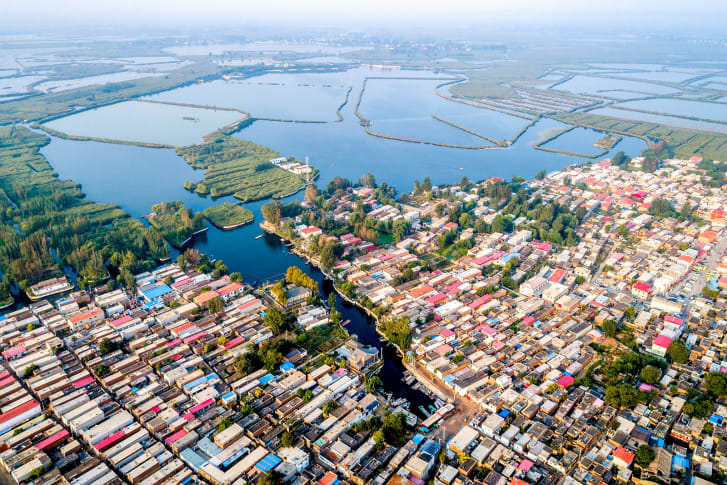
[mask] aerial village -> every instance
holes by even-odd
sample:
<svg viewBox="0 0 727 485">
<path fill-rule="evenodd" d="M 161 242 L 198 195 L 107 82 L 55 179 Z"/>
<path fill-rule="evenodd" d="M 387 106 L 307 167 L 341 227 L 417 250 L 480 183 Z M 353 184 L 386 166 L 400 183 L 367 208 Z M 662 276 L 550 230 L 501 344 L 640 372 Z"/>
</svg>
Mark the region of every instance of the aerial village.
<svg viewBox="0 0 727 485">
<path fill-rule="evenodd" d="M 290 268 L 283 279 L 256 288 L 191 249 L 175 262 L 135 276 L 134 285 L 103 284 L 77 292 L 63 276 L 32 286 L 33 302 L 0 318 L 0 470 L 17 484 L 294 484 L 461 485 L 647 483 L 722 484 L 727 467 L 727 357 L 723 348 L 727 318 L 726 191 L 722 188 L 727 167 L 700 159 L 660 160 L 655 170 L 644 171 L 645 160 L 637 157 L 574 166 L 530 180 L 492 180 L 437 187 L 427 180 L 399 198 L 385 183 L 333 181 L 328 191 L 307 190 L 305 202 L 294 207 L 270 204 L 263 227 L 287 239 L 294 251 L 322 269 L 343 298 L 373 316 L 383 339 L 396 348 L 407 370 L 401 386 L 414 385 L 437 397 L 435 406 L 418 410 L 381 386 L 382 353 L 359 342 L 342 321 L 335 295 L 323 302 L 316 281 L 298 268 Z"/>
</svg>

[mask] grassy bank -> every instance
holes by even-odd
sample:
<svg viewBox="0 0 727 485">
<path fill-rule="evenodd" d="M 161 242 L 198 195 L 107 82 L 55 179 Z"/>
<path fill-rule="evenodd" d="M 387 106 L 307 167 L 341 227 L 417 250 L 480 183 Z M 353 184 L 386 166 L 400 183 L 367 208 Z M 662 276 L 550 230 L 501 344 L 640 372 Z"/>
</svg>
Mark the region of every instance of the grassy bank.
<svg viewBox="0 0 727 485">
<path fill-rule="evenodd" d="M 575 125 L 623 135 L 635 136 L 645 140 L 652 139 L 666 140 L 673 147 L 675 156 L 685 158 L 697 156 L 715 160 L 727 160 L 727 134 L 694 130 L 655 123 L 623 119 L 588 113 L 561 113 L 550 117 L 559 121 Z"/>
<path fill-rule="evenodd" d="M 169 243 L 178 248 L 183 247 L 190 239 L 195 234 L 206 230 L 207 228 L 203 215 L 200 213 L 195 213 L 190 209 L 186 209 L 180 201 L 163 202 L 152 207 L 152 209 L 155 215 L 150 215 L 148 219 L 151 225 L 158 230 Z"/>
<path fill-rule="evenodd" d="M 215 138 L 208 138 L 204 144 L 178 148 L 177 153 L 185 159 L 192 167 L 206 169 L 203 181 L 188 186 L 203 195 L 209 194 L 214 197 L 231 195 L 243 201 L 249 201 L 286 195 L 297 191 L 304 187 L 304 182 L 301 177 L 273 165 L 269 160 L 281 157 L 281 154 L 274 150 L 257 144 L 217 133 Z"/>
<path fill-rule="evenodd" d="M 232 229 L 250 222 L 255 218 L 252 212 L 238 204 L 230 203 L 224 203 L 219 205 L 208 208 L 203 211 L 204 216 L 215 226 L 222 229 Z"/>
<path fill-rule="evenodd" d="M 7 280 L 32 283 L 59 271 L 63 266 L 70 266 L 80 273 L 79 281 L 99 280 L 107 276 L 106 263 L 134 272 L 154 265 L 156 261 L 169 257 L 168 249 L 158 231 L 147 229 L 140 221 L 133 219 L 116 205 L 96 203 L 86 200 L 79 185 L 70 180 L 62 180 L 38 150 L 49 142 L 49 138 L 22 127 L 0 127 L 0 266 Z"/>
<path fill-rule="evenodd" d="M 193 64 L 161 76 L 148 77 L 129 81 L 89 86 L 66 90 L 56 93 L 49 93 L 0 104 L 0 124 L 18 123 L 28 121 L 45 121 L 84 110 L 114 103 L 121 101 L 170 89 L 192 83 L 201 78 L 207 78 L 216 76 L 221 72 L 218 66 L 209 62 L 202 62 Z"/>
</svg>

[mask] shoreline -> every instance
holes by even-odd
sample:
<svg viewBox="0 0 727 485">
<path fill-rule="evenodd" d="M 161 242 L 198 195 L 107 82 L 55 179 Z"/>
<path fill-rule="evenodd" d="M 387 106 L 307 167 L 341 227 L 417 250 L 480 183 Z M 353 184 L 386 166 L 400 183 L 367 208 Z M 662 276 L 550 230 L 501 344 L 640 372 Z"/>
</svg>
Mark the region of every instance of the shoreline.
<svg viewBox="0 0 727 485">
<path fill-rule="evenodd" d="M 382 345 L 391 345 L 395 350 L 404 368 L 415 374 L 417 378 L 417 382 L 421 383 L 426 389 L 433 393 L 438 397 L 449 402 L 454 402 L 451 397 L 445 395 L 442 391 L 422 377 L 420 369 L 407 363 L 405 358 L 406 352 L 402 351 L 399 345 L 389 340 L 380 328 L 380 319 L 369 309 L 360 304 L 357 299 L 350 297 L 341 291 L 336 283 L 336 279 L 327 272 L 320 266 L 320 262 L 308 256 L 300 250 L 294 241 L 276 231 L 276 227 L 264 220 L 259 226 L 264 232 L 275 235 L 291 244 L 290 252 L 301 259 L 317 268 L 323 274 L 324 278 L 331 282 L 333 290 L 346 302 L 373 319 L 376 332 Z"/>
</svg>

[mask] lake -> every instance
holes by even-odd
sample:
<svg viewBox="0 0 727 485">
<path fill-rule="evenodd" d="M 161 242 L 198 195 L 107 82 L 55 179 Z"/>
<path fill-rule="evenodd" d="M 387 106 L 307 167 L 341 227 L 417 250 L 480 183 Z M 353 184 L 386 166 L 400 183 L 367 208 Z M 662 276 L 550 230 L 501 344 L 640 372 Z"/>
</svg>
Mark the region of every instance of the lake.
<svg viewBox="0 0 727 485">
<path fill-rule="evenodd" d="M 713 120 L 723 121 L 727 121 L 727 105 L 725 104 L 704 102 L 691 100 L 674 99 L 670 98 L 664 99 L 653 99 L 633 101 L 619 104 L 624 107 L 677 115 L 695 117 Z"/>
<path fill-rule="evenodd" d="M 653 114 L 610 108 L 601 108 L 589 112 L 595 114 L 625 119 L 651 122 L 678 127 L 727 133 L 727 125 L 715 123 L 705 122 L 670 116 Z"/>
<path fill-rule="evenodd" d="M 46 124 L 50 128 L 72 135 L 140 142 L 165 144 L 181 146 L 201 142 L 204 135 L 244 117 L 242 113 L 234 111 L 207 109 L 134 101 L 127 101 L 94 109 L 51 121 Z"/>
<path fill-rule="evenodd" d="M 649 94 L 669 94 L 676 93 L 678 90 L 666 86 L 644 82 L 613 79 L 591 76 L 576 75 L 571 79 L 554 87 L 554 89 L 580 94 L 588 94 L 595 95 L 602 94 L 606 96 L 621 97 L 610 93 L 612 92 L 617 94 L 623 91 L 634 91 Z M 620 76 L 620 73 L 613 76 Z"/>
<path fill-rule="evenodd" d="M 352 112 L 358 94 L 354 86 L 352 99 L 342 111 L 344 120 L 340 123 L 310 124 L 258 121 L 234 135 L 271 147 L 285 155 L 302 159 L 307 155 L 320 171 L 319 186 L 324 186 L 337 174 L 354 180 L 367 171 L 373 173 L 379 182 L 386 181 L 400 190 L 411 190 L 414 180 L 430 176 L 434 183 L 449 183 L 459 181 L 463 175 L 475 180 L 498 176 L 508 179 L 517 174 L 530 178 L 539 170 L 553 171 L 584 159 L 533 150 L 532 146 L 553 130 L 560 130 L 567 126 L 554 120 L 544 119 L 535 124 L 510 148 L 499 150 L 463 150 L 387 140 L 367 135 Z M 60 176 L 80 183 L 90 200 L 116 203 L 136 218 L 148 213 L 152 205 L 164 200 L 180 200 L 197 211 L 232 198 L 224 198 L 214 201 L 187 191 L 182 187 L 185 180 L 198 180 L 202 174 L 188 166 L 172 149 L 160 149 L 54 138 L 41 150 Z M 330 283 L 324 282 L 320 272 L 289 252 L 277 237 L 270 235 L 255 240 L 260 233 L 261 207 L 267 200 L 244 204 L 255 214 L 255 222 L 233 231 L 221 231 L 210 225 L 208 231 L 193 240 L 193 246 L 203 252 L 225 261 L 231 271 L 240 271 L 247 282 L 262 282 L 280 278 L 291 264 L 299 267 L 320 282 L 324 299 L 331 290 Z M 161 120 L 176 121 L 181 112 L 170 109 L 177 107 L 140 102 L 126 102 L 96 110 L 96 117 L 76 127 L 95 131 L 97 124 L 127 135 L 153 137 L 156 142 L 167 132 L 158 126 Z M 423 116 L 411 98 L 402 104 L 395 104 L 397 92 L 373 90 L 366 102 L 381 119 L 395 120 Z M 403 367 L 391 349 L 387 347 L 384 367 L 380 374 L 385 388 L 397 397 L 406 397 L 415 407 L 430 402 L 424 394 L 412 390 L 401 382 Z M 510 134 L 526 121 L 518 119 L 503 129 L 490 110 L 466 109 L 456 106 L 446 106 L 448 114 L 479 129 Z M 370 320 L 356 308 L 338 303 L 344 319 L 351 321 L 346 330 L 358 335 L 363 343 L 381 348 L 381 344 Z M 442 101 L 430 89 L 431 81 L 400 80 L 400 94 L 412 88 L 425 90 L 429 96 L 421 102 L 437 105 Z M 202 130 L 191 130 L 183 122 L 173 139 L 181 145 L 196 141 Z M 644 142 L 635 138 L 626 138 L 617 148 L 635 157 L 645 146 Z M 589 130 L 575 130 L 572 142 L 584 147 L 600 136 Z M 330 81 L 343 74 L 361 83 L 368 69 L 354 73 L 330 73 L 321 75 Z M 141 118 L 137 113 L 150 108 L 164 108 Z M 212 117 L 210 126 L 222 123 L 221 119 Z M 56 122 L 71 120 L 87 113 L 81 113 Z M 300 193 L 283 200 L 287 201 L 302 197 Z M 115 107 L 129 112 L 108 111 Z M 427 73 L 416 72 L 417 77 L 426 77 Z M 133 120 L 145 128 L 134 127 Z M 195 112 L 183 108 L 183 113 Z"/>
</svg>

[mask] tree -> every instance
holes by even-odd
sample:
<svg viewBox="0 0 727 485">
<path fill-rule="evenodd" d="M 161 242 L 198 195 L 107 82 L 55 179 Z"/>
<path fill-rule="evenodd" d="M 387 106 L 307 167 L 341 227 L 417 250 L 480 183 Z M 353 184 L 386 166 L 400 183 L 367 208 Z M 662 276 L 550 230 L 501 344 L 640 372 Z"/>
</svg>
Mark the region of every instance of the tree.
<svg viewBox="0 0 727 485">
<path fill-rule="evenodd" d="M 311 204 L 315 202 L 317 195 L 318 197 L 318 191 L 315 185 L 316 184 L 311 184 L 306 187 L 305 191 L 304 196 L 305 201 Z"/>
<path fill-rule="evenodd" d="M 624 315 L 629 321 L 633 321 L 634 320 L 636 315 L 636 311 L 634 307 L 632 306 L 628 306 L 624 311 Z"/>
<path fill-rule="evenodd" d="M 366 174 L 360 176 L 358 180 L 358 181 L 360 185 L 369 187 L 374 188 L 376 187 L 376 183 L 374 175 L 370 173 L 366 173 Z"/>
<path fill-rule="evenodd" d="M 265 317 L 263 318 L 263 322 L 270 328 L 274 335 L 278 335 L 282 332 L 284 324 L 284 319 L 282 314 L 276 307 L 272 307 L 267 310 Z"/>
<path fill-rule="evenodd" d="M 667 356 L 672 362 L 684 364 L 689 360 L 690 352 L 683 343 L 679 340 L 674 340 L 669 346 L 667 350 Z"/>
<path fill-rule="evenodd" d="M 627 385 L 612 385 L 607 387 L 605 395 L 605 399 L 606 403 L 619 409 L 629 408 L 634 406 L 638 401 L 639 396 L 638 391 Z"/>
<path fill-rule="evenodd" d="M 382 430 L 386 442 L 393 445 L 396 445 L 402 442 L 405 435 L 406 420 L 403 413 L 395 413 L 387 412 L 383 419 Z"/>
<path fill-rule="evenodd" d="M 377 388 L 381 386 L 382 385 L 382 381 L 381 380 L 378 376 L 374 375 L 373 375 L 366 380 L 366 391 L 370 393 L 375 393 Z"/>
<path fill-rule="evenodd" d="M 708 392 L 713 395 L 718 396 L 722 396 L 727 395 L 727 375 L 721 372 L 709 372 L 705 377 L 705 385 Z"/>
<path fill-rule="evenodd" d="M 296 392 L 296 393 L 303 401 L 307 403 L 308 402 L 312 399 L 313 395 L 311 389 L 308 389 L 298 388 Z"/>
<path fill-rule="evenodd" d="M 243 280 L 242 276 L 240 272 L 234 272 L 229 275 L 229 277 L 231 282 L 234 282 L 241 283 Z"/>
<path fill-rule="evenodd" d="M 261 478 L 258 483 L 260 485 L 284 485 L 284 478 L 283 474 L 276 470 L 271 470 Z"/>
<path fill-rule="evenodd" d="M 24 373 L 23 375 L 25 379 L 27 379 L 32 376 L 33 376 L 34 372 L 39 368 L 36 364 L 31 364 L 24 369 Z"/>
<path fill-rule="evenodd" d="M 628 235 L 629 231 L 628 227 L 624 224 L 621 224 L 618 228 L 618 234 L 625 238 Z"/>
<path fill-rule="evenodd" d="M 98 377 L 102 377 L 108 374 L 109 374 L 110 370 L 106 365 L 100 364 L 94 368 L 94 371 Z"/>
<path fill-rule="evenodd" d="M 344 249 L 343 245 L 338 242 L 330 242 L 325 245 L 321 251 L 320 260 L 321 265 L 324 269 L 328 269 L 332 268 L 338 258 L 343 255 Z"/>
<path fill-rule="evenodd" d="M 604 333 L 607 337 L 611 338 L 615 337 L 618 331 L 618 324 L 616 320 L 612 319 L 607 319 L 609 320 L 604 321 L 602 325 L 602 330 L 603 328 Z"/>
<path fill-rule="evenodd" d="M 641 445 L 637 448 L 634 459 L 637 464 L 643 468 L 647 467 L 656 457 L 655 453 L 652 447 L 647 445 Z"/>
<path fill-rule="evenodd" d="M 207 305 L 209 310 L 211 314 L 215 314 L 219 313 L 223 310 L 224 306 L 224 302 L 221 297 L 217 296 L 209 301 Z"/>
<path fill-rule="evenodd" d="M 332 411 L 333 411 L 339 407 L 339 405 L 337 401 L 333 400 L 328 400 L 330 401 L 326 402 L 322 409 L 322 414 L 323 412 L 324 417 L 328 417 Z"/>
<path fill-rule="evenodd" d="M 218 433 L 223 431 L 234 424 L 234 420 L 230 417 L 226 417 L 221 420 L 218 426 L 217 431 Z"/>
<path fill-rule="evenodd" d="M 336 295 L 334 291 L 331 291 L 328 298 L 328 304 L 330 309 L 335 309 L 336 307 Z"/>
<path fill-rule="evenodd" d="M 108 338 L 105 338 L 100 341 L 99 346 L 99 352 L 101 355 L 105 355 L 115 351 L 119 348 L 118 344 L 112 341 Z"/>
<path fill-rule="evenodd" d="M 652 385 L 657 383 L 661 377 L 661 370 L 653 366 L 649 365 L 649 366 L 644 367 L 641 371 L 640 375 L 642 380 L 647 383 Z"/>
<path fill-rule="evenodd" d="M 291 432 L 289 430 L 285 430 L 281 436 L 280 443 L 283 448 L 290 448 L 294 446 L 295 440 L 295 435 Z"/>
<path fill-rule="evenodd" d="M 383 431 L 379 429 L 379 430 L 374 431 L 372 437 L 376 445 L 382 445 L 384 441 L 384 435 Z"/>
</svg>

